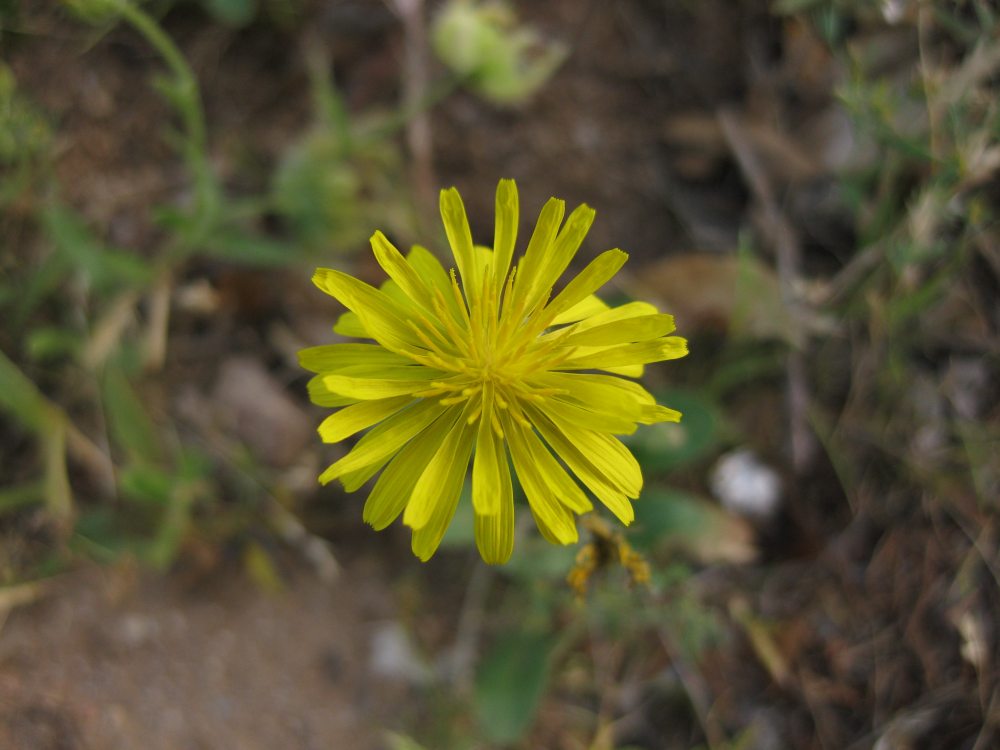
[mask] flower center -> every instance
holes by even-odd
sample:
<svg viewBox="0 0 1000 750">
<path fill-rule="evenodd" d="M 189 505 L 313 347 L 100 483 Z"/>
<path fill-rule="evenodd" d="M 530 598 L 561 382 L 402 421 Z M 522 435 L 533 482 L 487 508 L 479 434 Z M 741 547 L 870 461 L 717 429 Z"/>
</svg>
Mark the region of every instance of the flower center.
<svg viewBox="0 0 1000 750">
<path fill-rule="evenodd" d="M 426 354 L 409 355 L 422 364 L 440 370 L 445 374 L 414 395 L 427 398 L 438 398 L 442 405 L 463 404 L 470 424 L 482 417 L 489 419 L 498 435 L 502 433 L 497 413 L 507 411 L 511 418 L 525 426 L 530 426 L 521 407 L 564 391 L 532 385 L 528 382 L 532 377 L 551 368 L 559 358 L 556 341 L 545 342 L 540 337 L 544 330 L 544 321 L 528 318 L 520 310 L 499 312 L 498 294 L 491 293 L 485 278 L 481 293 L 466 303 L 453 274 L 452 283 L 456 305 L 450 305 L 439 291 L 433 301 L 438 324 L 425 318 L 410 324 L 427 348 Z"/>
</svg>

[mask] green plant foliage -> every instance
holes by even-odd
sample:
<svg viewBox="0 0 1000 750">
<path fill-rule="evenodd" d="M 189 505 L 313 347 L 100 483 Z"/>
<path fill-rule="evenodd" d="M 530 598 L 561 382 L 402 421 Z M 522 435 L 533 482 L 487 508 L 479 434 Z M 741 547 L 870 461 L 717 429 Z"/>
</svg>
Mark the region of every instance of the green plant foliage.
<svg viewBox="0 0 1000 750">
<path fill-rule="evenodd" d="M 479 95 L 498 104 L 511 105 L 523 102 L 544 85 L 566 58 L 568 51 L 561 43 L 543 41 L 533 29 L 518 25 L 513 9 L 505 2 L 469 0 L 449 0 L 436 16 L 432 31 L 432 41 L 436 54 Z"/>
<path fill-rule="evenodd" d="M 534 535 L 516 544 L 514 553 L 504 569 L 506 573 L 525 582 L 541 580 L 545 580 L 562 585 L 567 572 L 572 566 L 577 550 L 574 546 L 559 546 L 553 545 Z"/>
<path fill-rule="evenodd" d="M 544 693 L 549 679 L 551 657 L 557 638 L 547 633 L 520 631 L 508 631 L 501 635 L 480 663 L 476 678 L 475 701 L 476 715 L 484 733 L 492 742 L 509 743 L 520 739 L 529 727 Z"/>
<path fill-rule="evenodd" d="M 272 181 L 272 197 L 276 210 L 288 220 L 299 240 L 309 247 L 326 253 L 350 251 L 368 239 L 373 225 L 387 221 L 392 230 L 406 222 L 400 214 L 398 184 L 403 178 L 403 158 L 392 138 L 389 123 L 383 118 L 352 119 L 333 83 L 325 73 L 314 71 L 313 90 L 316 122 L 312 129 L 288 150 Z"/>
<path fill-rule="evenodd" d="M 42 217 L 43 226 L 57 254 L 61 255 L 66 265 L 86 274 L 98 295 L 127 285 L 136 285 L 149 282 L 152 277 L 151 268 L 139 256 L 127 251 L 108 247 L 98 239 L 78 214 L 70 208 L 56 203 L 44 210 Z"/>
<path fill-rule="evenodd" d="M 0 164 L 11 165 L 26 161 L 46 152 L 50 144 L 51 133 L 48 123 L 36 109 L 19 94 L 13 73 L 6 65 L 0 64 Z"/>
<path fill-rule="evenodd" d="M 109 24 L 116 20 L 120 14 L 133 0 L 62 0 L 63 4 L 72 12 L 82 20 L 94 24 Z"/>
<path fill-rule="evenodd" d="M 110 364 L 104 378 L 103 391 L 104 401 L 110 432 L 115 442 L 124 452 L 130 464 L 156 464 L 163 460 L 164 456 L 158 433 L 145 407 L 120 369 Z"/>
<path fill-rule="evenodd" d="M 651 551 L 670 542 L 671 538 L 696 536 L 701 536 L 712 529 L 712 516 L 705 512 L 703 501 L 688 493 L 674 489 L 651 488 L 644 492 L 641 502 L 635 503 L 636 519 L 629 535 L 630 541 L 640 549 Z"/>
<path fill-rule="evenodd" d="M 665 423 L 641 427 L 635 434 L 622 438 L 633 451 L 643 467 L 654 475 L 669 472 L 701 460 L 717 447 L 720 435 L 721 419 L 718 408 L 705 394 L 689 390 L 671 389 L 654 393 L 659 403 L 667 403 L 684 414 L 680 423 Z"/>
<path fill-rule="evenodd" d="M 257 0 L 202 0 L 207 11 L 217 20 L 225 25 L 238 27 L 249 24 L 257 14 L 258 4 Z"/>
<path fill-rule="evenodd" d="M 290 151 L 275 176 L 274 187 L 275 204 L 279 212 L 289 219 L 296 231 L 310 244 L 329 249 L 343 249 L 364 239 L 365 231 L 361 229 L 360 216 L 372 214 L 372 209 L 364 199 L 365 174 L 375 175 L 397 162 L 390 149 L 364 149 L 366 153 L 354 150 L 346 150 L 340 136 L 331 132 L 318 131 L 308 135 Z"/>
<path fill-rule="evenodd" d="M 51 129 L 47 121 L 19 91 L 13 73 L 7 66 L 0 63 L 0 166 L 5 173 L 0 183 L 0 206 L 22 194 L 46 162 L 52 139 Z"/>
</svg>

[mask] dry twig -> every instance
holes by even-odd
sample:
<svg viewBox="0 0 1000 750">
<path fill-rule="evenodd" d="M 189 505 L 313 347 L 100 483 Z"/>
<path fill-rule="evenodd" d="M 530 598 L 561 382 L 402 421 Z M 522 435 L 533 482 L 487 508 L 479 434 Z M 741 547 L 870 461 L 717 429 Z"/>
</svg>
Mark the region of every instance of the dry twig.
<svg viewBox="0 0 1000 750">
<path fill-rule="evenodd" d="M 798 280 L 801 255 L 798 239 L 794 230 L 779 208 L 769 178 L 760 163 L 753 145 L 743 132 L 743 127 L 735 113 L 727 108 L 720 108 L 717 116 L 728 144 L 763 212 L 765 229 L 774 245 L 783 302 L 795 318 L 800 305 L 793 291 Z M 809 388 L 807 383 L 804 353 L 793 347 L 788 354 L 786 366 L 788 390 L 789 423 L 792 463 L 797 474 L 801 475 L 809 466 L 815 453 L 816 441 L 808 425 Z"/>
<path fill-rule="evenodd" d="M 412 169 L 411 176 L 420 216 L 434 215 L 435 207 L 433 198 L 435 181 L 433 165 L 433 149 L 430 116 L 423 104 L 427 101 L 429 81 L 427 58 L 427 32 L 424 14 L 423 0 L 394 0 L 393 4 L 397 13 L 403 22 L 405 33 L 405 62 L 402 72 L 404 95 L 403 110 L 409 114 L 406 129 L 407 142 L 412 158 Z"/>
</svg>

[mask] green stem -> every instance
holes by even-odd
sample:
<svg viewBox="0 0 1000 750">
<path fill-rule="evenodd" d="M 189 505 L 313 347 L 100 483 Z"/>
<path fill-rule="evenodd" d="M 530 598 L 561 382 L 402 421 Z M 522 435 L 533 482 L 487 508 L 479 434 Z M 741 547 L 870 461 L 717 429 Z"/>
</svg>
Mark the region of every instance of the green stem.
<svg viewBox="0 0 1000 750">
<path fill-rule="evenodd" d="M 218 200 L 215 182 L 209 166 L 206 123 L 197 80 L 190 66 L 174 42 L 153 17 L 127 0 L 119 5 L 122 18 L 144 37 L 159 54 L 169 69 L 174 79 L 171 99 L 181 118 L 186 139 L 182 153 L 192 170 L 195 184 L 196 206 L 196 222 L 188 244 L 196 245 L 208 230 L 215 218 Z"/>
<path fill-rule="evenodd" d="M 129 2 L 124 2 L 121 7 L 122 17 L 134 27 L 155 48 L 174 75 L 179 96 L 177 105 L 185 125 L 185 129 L 192 143 L 202 153 L 206 143 L 206 129 L 196 79 L 193 72 L 180 51 L 169 36 L 149 14 Z"/>
<path fill-rule="evenodd" d="M 448 77 L 432 84 L 423 97 L 412 103 L 401 108 L 388 117 L 375 132 L 375 137 L 379 139 L 391 137 L 404 127 L 416 115 L 431 109 L 450 95 L 462 84 L 464 79 L 456 77 Z"/>
</svg>

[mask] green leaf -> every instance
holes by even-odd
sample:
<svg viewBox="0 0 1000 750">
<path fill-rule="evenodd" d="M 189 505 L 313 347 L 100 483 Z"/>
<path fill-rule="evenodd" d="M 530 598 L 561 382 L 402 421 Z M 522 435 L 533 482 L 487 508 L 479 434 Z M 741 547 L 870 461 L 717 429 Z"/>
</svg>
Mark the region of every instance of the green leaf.
<svg viewBox="0 0 1000 750">
<path fill-rule="evenodd" d="M 25 507 L 42 503 L 45 498 L 45 488 L 39 480 L 0 489 L 0 514 L 17 510 Z"/>
<path fill-rule="evenodd" d="M 76 212 L 66 206 L 52 205 L 44 210 L 42 217 L 44 227 L 57 252 L 68 260 L 75 267 L 88 275 L 98 289 L 105 290 L 122 285 L 138 285 L 148 282 L 152 277 L 152 270 L 142 258 L 126 251 L 109 248 L 100 241 Z"/>
<path fill-rule="evenodd" d="M 644 550 L 652 550 L 672 537 L 699 537 L 711 528 L 711 518 L 703 511 L 704 501 L 684 491 L 669 489 L 649 489 L 634 505 L 636 517 L 634 524 L 630 531 L 629 540 L 637 547 Z"/>
<path fill-rule="evenodd" d="M 746 521 L 727 512 L 711 501 L 676 489 L 654 487 L 645 491 L 640 499 L 634 503 L 636 518 L 628 533 L 629 541 L 640 551 L 651 553 L 668 549 L 673 557 L 679 551 L 705 564 L 720 563 L 748 563 L 757 556 L 757 548 L 752 529 Z"/>
<path fill-rule="evenodd" d="M 119 490 L 123 496 L 139 505 L 160 509 L 168 505 L 171 495 L 172 487 L 176 480 L 174 476 L 157 467 L 143 464 L 133 464 L 119 471 Z"/>
<path fill-rule="evenodd" d="M 503 568 L 503 572 L 524 582 L 536 583 L 540 580 L 563 581 L 573 566 L 578 550 L 578 545 L 554 545 L 546 541 L 533 529 L 525 538 L 516 540 L 514 551 L 510 560 Z M 516 512 L 525 513 L 529 511 L 522 505 Z"/>
<path fill-rule="evenodd" d="M 633 435 L 622 437 L 623 441 L 631 448 L 644 469 L 654 474 L 662 474 L 693 463 L 708 455 L 716 446 L 719 438 L 721 417 L 715 404 L 696 392 L 678 389 L 656 392 L 657 402 L 682 412 L 681 423 L 664 423 L 640 427 Z"/>
<path fill-rule="evenodd" d="M 62 531 L 69 531 L 73 512 L 73 497 L 68 475 L 66 460 L 66 423 L 60 419 L 42 438 L 43 455 L 45 464 L 44 475 L 44 486 L 46 506 L 51 517 L 59 523 Z"/>
<path fill-rule="evenodd" d="M 166 568 L 174 561 L 190 527 L 192 508 L 201 495 L 202 487 L 200 482 L 177 479 L 173 484 L 168 502 L 159 521 L 154 539 L 143 550 L 146 558 L 153 566 L 161 570 Z"/>
<path fill-rule="evenodd" d="M 105 562 L 113 562 L 130 549 L 130 543 L 122 525 L 121 515 L 108 506 L 99 506 L 81 512 L 75 527 L 75 545 L 88 555 Z"/>
<path fill-rule="evenodd" d="M 76 355 L 81 347 L 81 339 L 80 334 L 67 328 L 47 326 L 31 330 L 26 337 L 28 356 L 35 361 L 49 361 L 58 359 L 62 357 Z"/>
<path fill-rule="evenodd" d="M 65 526 L 69 523 L 73 508 L 73 501 L 67 471 L 65 450 L 68 421 L 63 412 L 47 400 L 25 374 L 0 351 L 0 407 L 10 413 L 26 427 L 35 432 L 41 444 L 44 462 L 43 487 L 46 504 L 52 517 Z"/>
<path fill-rule="evenodd" d="M 255 17 L 257 10 L 257 0 L 203 0 L 206 10 L 217 20 L 224 24 L 237 27 L 249 24 Z"/>
<path fill-rule="evenodd" d="M 66 258 L 56 252 L 40 262 L 26 274 L 17 280 L 17 286 L 12 297 L 13 314 L 5 323 L 16 329 L 22 328 L 32 314 L 56 289 L 62 283 L 72 270 Z"/>
<path fill-rule="evenodd" d="M 551 656 L 557 640 L 552 634 L 533 632 L 512 632 L 502 635 L 480 664 L 476 677 L 475 712 L 486 736 L 493 742 L 502 743 L 514 742 L 521 738 L 530 726 L 549 681 Z"/>
<path fill-rule="evenodd" d="M 286 266 L 301 257 L 291 245 L 264 237 L 237 230 L 224 230 L 213 233 L 205 239 L 201 254 L 210 257 L 255 266 Z"/>
<path fill-rule="evenodd" d="M 145 408 L 120 368 L 110 365 L 105 374 L 103 385 L 103 393 L 110 429 L 117 445 L 126 453 L 130 462 L 137 463 L 155 464 L 163 459 L 163 448 L 154 425 Z"/>
<path fill-rule="evenodd" d="M 0 352 L 0 408 L 11 414 L 27 428 L 44 435 L 52 431 L 60 418 L 60 413 L 53 408 L 31 380 L 2 352 Z"/>
</svg>

